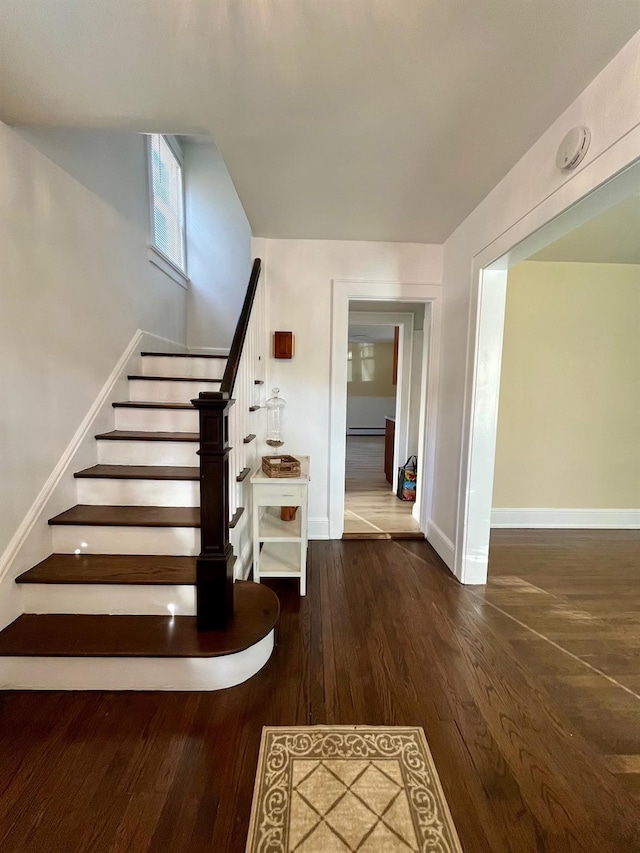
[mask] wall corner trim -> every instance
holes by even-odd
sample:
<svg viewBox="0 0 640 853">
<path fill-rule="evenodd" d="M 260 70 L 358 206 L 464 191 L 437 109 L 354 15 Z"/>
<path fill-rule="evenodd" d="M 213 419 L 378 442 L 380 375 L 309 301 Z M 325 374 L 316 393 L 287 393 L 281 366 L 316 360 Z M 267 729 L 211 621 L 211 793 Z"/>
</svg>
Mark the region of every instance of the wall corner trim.
<svg viewBox="0 0 640 853">
<path fill-rule="evenodd" d="M 427 521 L 426 534 L 427 540 L 445 563 L 451 572 L 454 573 L 454 559 L 455 551 L 453 543 L 431 519 Z"/>
<path fill-rule="evenodd" d="M 312 540 L 325 540 L 329 539 L 329 521 L 328 517 L 316 517 L 314 518 L 309 518 L 308 525 L 308 538 Z"/>
</svg>

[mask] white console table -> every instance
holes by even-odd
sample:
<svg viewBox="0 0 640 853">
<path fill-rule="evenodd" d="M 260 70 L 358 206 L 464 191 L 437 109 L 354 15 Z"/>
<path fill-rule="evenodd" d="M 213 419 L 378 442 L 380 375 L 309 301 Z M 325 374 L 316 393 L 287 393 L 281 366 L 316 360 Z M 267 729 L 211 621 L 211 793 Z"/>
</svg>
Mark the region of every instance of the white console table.
<svg viewBox="0 0 640 853">
<path fill-rule="evenodd" d="M 301 476 L 289 478 L 270 478 L 260 469 L 251 477 L 253 506 L 253 579 L 259 583 L 263 577 L 292 577 L 300 579 L 300 596 L 306 595 L 306 571 L 308 536 L 308 506 L 309 456 L 296 456 L 301 462 Z M 299 506 L 294 521 L 281 521 L 280 512 L 282 506 Z"/>
</svg>

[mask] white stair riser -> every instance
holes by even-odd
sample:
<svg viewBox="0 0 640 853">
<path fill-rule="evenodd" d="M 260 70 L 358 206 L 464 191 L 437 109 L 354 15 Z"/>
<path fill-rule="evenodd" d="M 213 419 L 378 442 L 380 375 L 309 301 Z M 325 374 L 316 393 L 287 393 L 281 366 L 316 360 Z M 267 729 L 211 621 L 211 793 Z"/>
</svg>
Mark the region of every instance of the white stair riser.
<svg viewBox="0 0 640 853">
<path fill-rule="evenodd" d="M 52 525 L 53 553 L 74 553 L 105 554 L 182 555 L 191 556 L 200 554 L 200 528 L 180 527 L 155 527 L 72 525 Z"/>
<path fill-rule="evenodd" d="M 193 507 L 199 506 L 199 482 L 182 480 L 144 480 L 120 479 L 78 478 L 77 483 L 77 496 L 79 504 L 130 506 L 160 506 Z"/>
<path fill-rule="evenodd" d="M 186 403 L 198 397 L 200 392 L 214 392 L 220 390 L 220 382 L 204 382 L 196 380 L 181 381 L 133 379 L 129 381 L 129 397 L 130 401 L 151 402 L 171 402 Z"/>
<path fill-rule="evenodd" d="M 125 408 L 117 407 L 115 411 L 115 428 L 119 430 L 165 432 L 199 432 L 199 427 L 198 411 L 194 408 L 190 410 L 151 409 Z"/>
<path fill-rule="evenodd" d="M 224 689 L 243 683 L 257 673 L 269 660 L 274 648 L 274 630 L 254 645 L 240 652 L 211 658 L 85 657 L 0 657 L 0 689 L 68 690 L 206 691 Z"/>
<path fill-rule="evenodd" d="M 41 614 L 83 614 L 156 615 L 196 615 L 195 598 L 195 587 L 191 585 L 156 585 L 104 584 L 21 584 L 23 612 Z"/>
<path fill-rule="evenodd" d="M 139 441 L 117 440 L 98 440 L 98 462 L 104 464 L 174 466 L 199 466 L 199 459 L 197 452 L 200 445 L 196 442 L 168 441 Z"/>
<path fill-rule="evenodd" d="M 146 376 L 173 376 L 216 379 L 221 381 L 226 365 L 226 359 L 189 357 L 146 356 L 141 358 L 142 364 L 142 374 Z"/>
</svg>

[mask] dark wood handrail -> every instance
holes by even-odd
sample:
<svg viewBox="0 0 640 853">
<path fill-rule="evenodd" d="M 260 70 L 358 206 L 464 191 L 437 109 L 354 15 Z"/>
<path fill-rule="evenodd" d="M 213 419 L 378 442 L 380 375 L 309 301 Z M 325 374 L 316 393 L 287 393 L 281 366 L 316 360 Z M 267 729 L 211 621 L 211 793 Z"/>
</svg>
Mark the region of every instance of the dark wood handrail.
<svg viewBox="0 0 640 853">
<path fill-rule="evenodd" d="M 241 313 L 237 324 L 220 388 L 220 392 L 224 398 L 229 398 L 233 392 L 239 368 L 240 361 L 249 324 L 254 300 L 261 270 L 261 259 L 257 257 L 254 261 Z"/>
</svg>

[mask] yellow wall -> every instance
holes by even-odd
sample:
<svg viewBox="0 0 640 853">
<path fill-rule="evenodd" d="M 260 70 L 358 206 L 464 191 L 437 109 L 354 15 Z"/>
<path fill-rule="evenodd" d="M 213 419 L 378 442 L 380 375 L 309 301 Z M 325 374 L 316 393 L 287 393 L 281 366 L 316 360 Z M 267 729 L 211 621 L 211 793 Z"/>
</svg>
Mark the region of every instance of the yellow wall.
<svg viewBox="0 0 640 853">
<path fill-rule="evenodd" d="M 629 265 L 525 262 L 510 270 L 508 281 L 493 502 L 495 508 L 640 508 L 640 266 Z"/>
<path fill-rule="evenodd" d="M 350 362 L 348 375 L 347 392 L 349 396 L 395 397 L 396 387 L 393 383 L 393 343 L 387 342 L 367 343 L 349 342 L 348 349 Z"/>
</svg>

